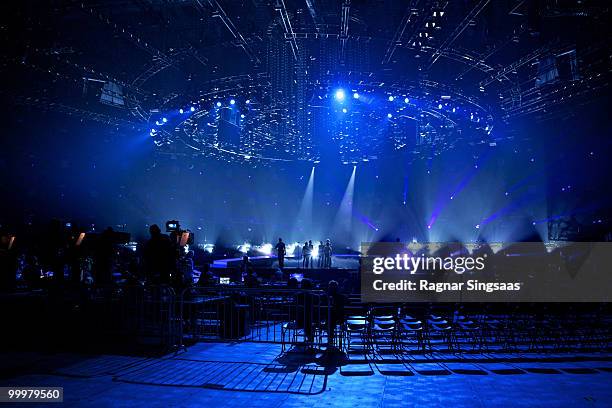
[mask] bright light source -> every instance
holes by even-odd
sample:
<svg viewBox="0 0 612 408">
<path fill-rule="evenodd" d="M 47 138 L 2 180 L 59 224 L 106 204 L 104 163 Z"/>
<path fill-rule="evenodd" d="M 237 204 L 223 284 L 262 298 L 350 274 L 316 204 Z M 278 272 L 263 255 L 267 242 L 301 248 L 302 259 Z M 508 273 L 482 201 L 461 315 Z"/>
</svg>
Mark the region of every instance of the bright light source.
<svg viewBox="0 0 612 408">
<path fill-rule="evenodd" d="M 339 101 L 343 101 L 345 98 L 345 93 L 343 89 L 337 89 L 335 93 L 335 99 Z"/>
<path fill-rule="evenodd" d="M 406 97 L 404 100 L 404 101 L 406 104 L 409 103 L 409 98 Z"/>
<path fill-rule="evenodd" d="M 251 247 L 251 245 L 250 244 L 245 242 L 244 244 L 238 246 L 238 250 L 242 253 L 244 254 L 248 253 L 248 252 Z"/>
<path fill-rule="evenodd" d="M 265 243 L 258 248 L 257 251 L 265 255 L 269 255 L 272 253 L 272 249 L 273 247 L 271 243 Z"/>
<path fill-rule="evenodd" d="M 243 119 L 246 117 L 244 116 L 246 115 L 242 114 L 239 116 Z"/>
<path fill-rule="evenodd" d="M 356 92 L 353 93 L 353 98 L 355 99 L 359 99 L 359 97 L 360 95 Z"/>
<path fill-rule="evenodd" d="M 394 97 L 393 96 L 389 96 L 388 99 L 391 103 L 394 99 Z"/>
<path fill-rule="evenodd" d="M 167 122 L 167 118 L 163 117 L 165 118 L 162 118 L 162 122 L 165 123 Z"/>
<path fill-rule="evenodd" d="M 392 118 L 392 114 L 390 113 L 388 113 L 387 116 L 388 118 Z"/>
<path fill-rule="evenodd" d="M 474 227 L 477 229 L 481 228 L 480 227 L 480 225 L 478 224 Z"/>
<path fill-rule="evenodd" d="M 246 104 L 250 104 L 250 100 L 248 98 L 245 102 Z"/>
<path fill-rule="evenodd" d="M 181 107 L 181 109 L 179 109 L 179 113 L 182 114 L 184 113 L 184 111 Z"/>
<path fill-rule="evenodd" d="M 347 113 L 348 110 L 345 108 L 343 108 L 342 111 L 343 113 Z"/>
<path fill-rule="evenodd" d="M 217 107 L 221 107 L 222 105 L 222 104 L 219 100 L 216 104 Z"/>
<path fill-rule="evenodd" d="M 193 107 L 190 107 L 190 111 L 193 112 L 195 111 L 195 107 L 191 106 Z"/>
<path fill-rule="evenodd" d="M 438 107 L 438 109 L 442 109 L 442 104 L 439 104 Z"/>
<path fill-rule="evenodd" d="M 230 102 L 231 105 L 234 105 L 235 104 L 235 100 L 233 99 L 231 99 Z"/>
</svg>

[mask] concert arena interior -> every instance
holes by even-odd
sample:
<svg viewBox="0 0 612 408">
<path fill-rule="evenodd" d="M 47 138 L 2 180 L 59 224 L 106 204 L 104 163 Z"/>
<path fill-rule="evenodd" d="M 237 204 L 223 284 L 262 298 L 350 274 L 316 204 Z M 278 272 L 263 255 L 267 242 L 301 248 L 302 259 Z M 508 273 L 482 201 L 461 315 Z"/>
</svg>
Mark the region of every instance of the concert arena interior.
<svg viewBox="0 0 612 408">
<path fill-rule="evenodd" d="M 605 0 L 22 0 L 1 2 L 0 106 L 2 110 L 0 148 L 0 406 L 189 407 L 599 407 L 612 406 L 612 219 L 610 95 L 611 57 L 610 2 Z"/>
</svg>

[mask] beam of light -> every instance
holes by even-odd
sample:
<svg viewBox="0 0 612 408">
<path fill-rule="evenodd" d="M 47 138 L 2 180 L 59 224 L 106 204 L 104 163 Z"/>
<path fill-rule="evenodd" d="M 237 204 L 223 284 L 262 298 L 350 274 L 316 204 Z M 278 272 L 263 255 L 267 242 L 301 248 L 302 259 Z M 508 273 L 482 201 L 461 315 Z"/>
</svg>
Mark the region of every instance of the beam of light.
<svg viewBox="0 0 612 408">
<path fill-rule="evenodd" d="M 478 224 L 477 228 L 482 228 L 488 224 L 498 219 L 503 216 L 507 215 L 517 210 L 533 200 L 533 194 L 527 193 L 496 211 L 484 219 Z"/>
<path fill-rule="evenodd" d="M 374 231 L 379 231 L 379 228 L 375 225 L 373 223 L 369 218 L 362 214 L 357 214 L 357 218 L 365 225 L 367 226 Z"/>
<path fill-rule="evenodd" d="M 473 166 L 455 187 L 450 194 L 438 200 L 435 206 L 427 225 L 427 228 L 430 229 L 435 223 L 440 214 L 450 201 L 457 197 L 465 188 L 473 178 L 474 178 L 482 164 L 488 159 L 489 154 L 483 154 L 478 161 L 475 166 Z"/>
<path fill-rule="evenodd" d="M 352 173 L 346 188 L 334 221 L 334 231 L 336 236 L 340 236 L 341 240 L 345 240 L 345 242 L 349 242 L 351 238 L 352 230 L 353 204 L 356 168 L 354 165 Z"/>
<path fill-rule="evenodd" d="M 406 176 L 404 177 L 403 194 L 403 205 L 406 205 L 407 203 L 408 184 L 408 176 Z"/>
<path fill-rule="evenodd" d="M 313 201 L 314 183 L 315 167 L 312 167 L 308 182 L 297 214 L 296 223 L 293 228 L 293 239 L 298 238 L 302 238 L 304 233 L 312 233 L 313 215 Z"/>
</svg>

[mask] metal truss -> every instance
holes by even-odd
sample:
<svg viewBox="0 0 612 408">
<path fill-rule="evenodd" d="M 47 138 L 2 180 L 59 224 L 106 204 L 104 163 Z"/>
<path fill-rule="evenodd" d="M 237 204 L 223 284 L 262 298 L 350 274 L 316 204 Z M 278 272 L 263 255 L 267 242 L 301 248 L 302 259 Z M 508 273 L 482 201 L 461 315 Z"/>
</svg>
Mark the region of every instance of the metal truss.
<svg viewBox="0 0 612 408">
<path fill-rule="evenodd" d="M 45 97 L 35 97 L 13 96 L 12 99 L 13 103 L 23 106 L 31 106 L 41 110 L 58 112 L 77 117 L 86 120 L 94 121 L 118 127 L 132 127 L 130 128 L 141 130 L 145 128 L 145 124 L 141 122 L 136 122 L 125 119 L 86 110 L 55 102 Z"/>
<path fill-rule="evenodd" d="M 285 5 L 284 0 L 276 0 L 274 8 L 279 13 L 286 38 L 290 44 L 294 60 L 297 60 L 298 46 L 294 34 L 290 19 L 287 12 Z"/>
<path fill-rule="evenodd" d="M 507 66 L 501 69 L 492 75 L 479 82 L 479 87 L 484 87 L 490 84 L 495 81 L 498 81 L 503 79 L 507 79 L 506 75 L 515 71 L 519 68 L 528 63 L 538 58 L 548 52 L 549 48 L 545 46 L 537 49 L 522 57 L 518 60 Z"/>
<path fill-rule="evenodd" d="M 343 0 L 342 5 L 341 19 L 340 34 L 340 41 L 341 45 L 340 56 L 341 62 L 344 62 L 345 58 L 346 48 L 346 43 L 348 39 L 348 32 L 350 17 L 350 12 L 351 0 Z"/>
<path fill-rule="evenodd" d="M 168 56 L 144 40 L 125 29 L 112 22 L 109 18 L 98 12 L 93 8 L 88 6 L 84 3 L 81 3 L 81 9 L 95 17 L 102 22 L 113 28 L 114 30 L 139 48 L 147 52 L 154 57 L 158 59 L 167 60 L 170 65 L 172 62 Z"/>
<path fill-rule="evenodd" d="M 246 40 L 240 32 L 217 0 L 205 0 L 213 10 L 213 17 L 219 17 L 235 40 L 235 44 L 241 48 L 242 48 L 252 62 L 256 64 L 260 64 L 260 60 L 250 46 Z M 203 0 L 194 0 L 201 10 L 204 8 L 202 2 Z"/>
<path fill-rule="evenodd" d="M 444 51 L 446 51 L 463 32 L 468 26 L 471 21 L 474 20 L 489 2 L 491 0 L 480 0 L 475 6 L 464 18 L 453 31 L 445 40 L 432 54 L 430 58 L 430 62 L 427 69 L 430 69 L 440 57 Z"/>
</svg>

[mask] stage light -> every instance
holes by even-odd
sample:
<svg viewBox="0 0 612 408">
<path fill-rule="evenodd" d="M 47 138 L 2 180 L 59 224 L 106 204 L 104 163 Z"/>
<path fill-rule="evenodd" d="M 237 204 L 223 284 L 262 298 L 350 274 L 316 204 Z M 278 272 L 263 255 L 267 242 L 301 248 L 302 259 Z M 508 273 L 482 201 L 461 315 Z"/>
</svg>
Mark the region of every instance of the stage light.
<svg viewBox="0 0 612 408">
<path fill-rule="evenodd" d="M 195 107 L 191 106 L 193 107 L 190 107 L 190 111 L 193 112 L 195 111 Z"/>
<path fill-rule="evenodd" d="M 222 105 L 222 104 L 219 100 L 216 104 L 217 107 L 221 107 Z"/>
<path fill-rule="evenodd" d="M 407 105 L 409 102 L 409 98 L 406 97 L 404 100 L 404 101 Z"/>
<path fill-rule="evenodd" d="M 235 104 L 235 100 L 233 99 L 231 99 L 230 102 L 231 105 L 234 105 Z"/>
<path fill-rule="evenodd" d="M 389 96 L 388 99 L 390 102 L 394 101 L 394 97 L 393 96 Z"/>
<path fill-rule="evenodd" d="M 262 245 L 256 250 L 261 253 L 265 255 L 269 255 L 272 253 L 272 249 L 273 247 L 271 243 L 266 243 Z"/>
<path fill-rule="evenodd" d="M 243 119 L 246 117 L 244 116 L 246 115 L 242 114 L 239 116 Z"/>
<path fill-rule="evenodd" d="M 165 118 L 162 118 L 162 122 L 165 123 L 167 122 L 167 118 L 163 117 Z"/>
<path fill-rule="evenodd" d="M 343 113 L 347 113 L 348 110 L 345 108 L 343 108 L 342 111 Z"/>
<path fill-rule="evenodd" d="M 456 108 L 454 106 L 452 109 L 453 114 L 454 113 L 456 112 Z"/>
<path fill-rule="evenodd" d="M 392 114 L 390 113 L 388 113 L 387 116 L 388 118 L 392 118 Z"/>
<path fill-rule="evenodd" d="M 250 104 L 250 100 L 248 98 L 245 102 L 246 104 Z"/>
<path fill-rule="evenodd" d="M 429 225 L 428 224 L 427 229 L 431 229 L 431 225 Z"/>
<path fill-rule="evenodd" d="M 184 111 L 181 107 L 181 109 L 179 109 L 179 113 L 182 114 L 184 113 Z"/>
<path fill-rule="evenodd" d="M 359 99 L 359 95 L 360 96 L 356 91 L 354 94 L 353 92 L 353 98 L 355 99 Z"/>
<path fill-rule="evenodd" d="M 345 98 L 345 93 L 343 89 L 337 89 L 335 93 L 335 99 L 339 101 L 343 101 Z"/>
<path fill-rule="evenodd" d="M 480 225 L 478 224 L 474 227 L 477 229 L 481 228 L 480 227 Z"/>
<path fill-rule="evenodd" d="M 438 109 L 442 109 L 442 104 L 439 104 L 438 107 Z"/>
</svg>

